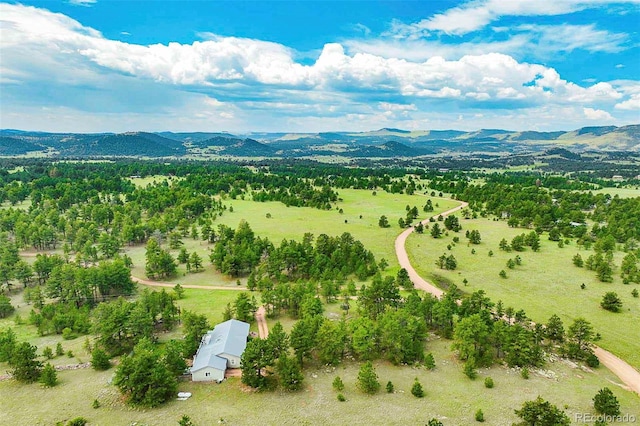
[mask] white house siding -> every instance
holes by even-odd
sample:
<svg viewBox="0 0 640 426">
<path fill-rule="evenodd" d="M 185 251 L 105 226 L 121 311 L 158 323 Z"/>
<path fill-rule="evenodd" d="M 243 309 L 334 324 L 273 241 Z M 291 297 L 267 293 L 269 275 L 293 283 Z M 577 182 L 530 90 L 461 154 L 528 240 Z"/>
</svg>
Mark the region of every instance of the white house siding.
<svg viewBox="0 0 640 426">
<path fill-rule="evenodd" d="M 207 367 L 192 373 L 192 381 L 221 381 L 224 379 L 225 371 L 209 367 Z"/>
<path fill-rule="evenodd" d="M 241 358 L 237 356 L 224 353 L 217 356 L 224 358 L 227 360 L 227 368 L 240 368 L 241 366 Z"/>
</svg>

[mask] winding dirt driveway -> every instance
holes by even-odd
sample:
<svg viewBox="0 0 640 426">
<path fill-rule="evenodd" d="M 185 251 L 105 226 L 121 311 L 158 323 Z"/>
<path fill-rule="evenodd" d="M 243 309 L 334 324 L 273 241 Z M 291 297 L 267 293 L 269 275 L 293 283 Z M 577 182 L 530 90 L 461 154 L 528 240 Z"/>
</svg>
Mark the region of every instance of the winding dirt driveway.
<svg viewBox="0 0 640 426">
<path fill-rule="evenodd" d="M 640 395 L 640 373 L 625 361 L 611 353 L 597 346 L 594 346 L 594 352 L 600 362 L 614 374 L 624 383 L 623 387 Z M 439 298 L 445 293 L 440 289 L 420 276 L 410 263 L 405 244 L 408 237 L 414 230 L 414 227 L 409 227 L 398 236 L 395 242 L 395 250 L 398 261 L 401 267 L 406 269 L 415 287 L 431 294 Z M 446 216 L 467 207 L 468 203 L 460 201 L 460 205 L 435 216 Z M 430 221 L 428 219 L 421 221 L 424 225 Z"/>
<path fill-rule="evenodd" d="M 439 298 L 445 293 L 442 290 L 432 284 L 421 277 L 413 267 L 410 262 L 405 246 L 406 241 L 409 235 L 414 231 L 414 227 L 412 226 L 403 231 L 396 239 L 395 244 L 395 250 L 400 266 L 406 269 L 411 280 L 414 284 L 415 287 L 424 291 L 430 293 Z M 467 207 L 468 203 L 461 201 L 459 206 L 455 207 L 432 217 L 436 219 L 441 215 L 444 217 L 462 209 Z M 429 219 L 425 219 L 421 223 L 425 225 L 429 224 Z"/>
</svg>

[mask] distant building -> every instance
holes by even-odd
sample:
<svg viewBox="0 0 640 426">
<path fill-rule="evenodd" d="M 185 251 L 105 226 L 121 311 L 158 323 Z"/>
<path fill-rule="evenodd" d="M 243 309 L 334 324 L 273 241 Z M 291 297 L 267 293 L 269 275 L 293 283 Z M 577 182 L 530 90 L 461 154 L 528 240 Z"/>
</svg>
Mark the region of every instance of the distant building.
<svg viewBox="0 0 640 426">
<path fill-rule="evenodd" d="M 246 347 L 250 324 L 233 319 L 231 320 L 218 324 L 215 328 L 204 335 L 194 359 L 193 365 L 190 370 L 192 377 L 192 381 L 223 381 L 227 368 L 239 368 L 241 365 L 241 357 Z"/>
<path fill-rule="evenodd" d="M 624 179 L 624 177 L 620 175 L 613 175 L 612 178 L 613 181 L 623 181 Z"/>
</svg>

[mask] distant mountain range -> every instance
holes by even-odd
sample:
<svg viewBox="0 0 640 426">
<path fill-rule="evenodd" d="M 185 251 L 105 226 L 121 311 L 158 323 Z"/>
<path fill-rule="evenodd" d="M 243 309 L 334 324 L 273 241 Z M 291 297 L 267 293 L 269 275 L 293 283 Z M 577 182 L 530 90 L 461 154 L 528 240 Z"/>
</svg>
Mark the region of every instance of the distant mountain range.
<svg viewBox="0 0 640 426">
<path fill-rule="evenodd" d="M 54 157 L 90 158 L 97 157 L 175 157 L 202 158 L 255 157 L 289 157 L 300 158 L 334 156 L 353 158 L 411 158 L 443 154 L 459 154 L 482 153 L 492 155 L 515 153 L 539 152 L 556 148 L 568 149 L 574 152 L 597 151 L 617 151 L 640 152 L 640 125 L 585 127 L 577 130 L 548 132 L 526 131 L 519 132 L 497 129 L 485 129 L 469 132 L 453 130 L 412 131 L 388 128 L 367 132 L 287 133 L 252 133 L 244 135 L 199 132 L 189 133 L 160 132 L 156 133 L 140 132 L 88 134 L 64 133 L 48 133 L 13 130 L 0 130 L 0 156 L 43 155 Z"/>
</svg>

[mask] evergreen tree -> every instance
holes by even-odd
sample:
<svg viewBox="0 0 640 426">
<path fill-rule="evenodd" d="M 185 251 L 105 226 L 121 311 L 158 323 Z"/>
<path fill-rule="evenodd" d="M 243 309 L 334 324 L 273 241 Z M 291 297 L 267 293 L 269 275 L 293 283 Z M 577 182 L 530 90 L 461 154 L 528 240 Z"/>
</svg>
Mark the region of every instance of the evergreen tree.
<svg viewBox="0 0 640 426">
<path fill-rule="evenodd" d="M 183 341 L 171 340 L 166 343 L 163 349 L 162 361 L 173 376 L 178 376 L 184 374 L 187 369 L 187 364 L 183 356 Z"/>
<path fill-rule="evenodd" d="M 254 388 L 261 389 L 267 385 L 266 378 L 262 373 L 266 367 L 272 365 L 275 361 L 270 350 L 267 340 L 261 339 L 252 339 L 247 344 L 241 358 L 242 382 L 243 383 Z"/>
<path fill-rule="evenodd" d="M 37 347 L 29 344 L 27 341 L 16 344 L 11 354 L 11 358 L 8 360 L 10 366 L 14 368 L 11 371 L 12 376 L 17 380 L 24 383 L 32 383 L 38 380 L 41 374 L 42 368 L 42 363 L 37 360 Z"/>
<path fill-rule="evenodd" d="M 378 380 L 378 377 L 372 363 L 369 361 L 361 365 L 358 375 L 357 382 L 357 387 L 363 392 L 369 394 L 373 394 L 377 393 L 381 386 Z"/>
<path fill-rule="evenodd" d="M 5 330 L 0 332 L 0 362 L 8 362 L 11 358 L 17 343 L 16 335 L 12 328 L 8 328 Z"/>
<path fill-rule="evenodd" d="M 289 348 L 289 337 L 284 330 L 280 322 L 277 322 L 271 329 L 267 338 L 269 349 L 272 353 L 272 357 L 276 360 L 286 354 Z"/>
<path fill-rule="evenodd" d="M 100 348 L 96 348 L 92 353 L 91 366 L 96 370 L 100 371 L 107 370 L 111 368 L 111 364 L 109 356 Z"/>
<path fill-rule="evenodd" d="M 425 357 L 424 362 L 425 367 L 430 370 L 436 369 L 435 368 L 436 366 L 433 354 L 432 353 L 428 353 Z"/>
<path fill-rule="evenodd" d="M 43 353 L 42 355 L 47 359 L 52 359 L 53 357 L 53 353 L 52 349 L 48 346 L 43 349 Z"/>
<path fill-rule="evenodd" d="M 189 263 L 191 264 L 191 268 L 192 272 L 198 272 L 202 271 L 203 267 L 202 263 L 202 259 L 195 251 L 193 252 L 192 252 L 189 258 Z"/>
<path fill-rule="evenodd" d="M 339 376 L 336 376 L 333 381 L 332 384 L 333 389 L 337 391 L 341 391 L 344 390 L 344 384 L 342 380 Z"/>
<path fill-rule="evenodd" d="M 617 399 L 611 390 L 607 387 L 599 390 L 597 394 L 593 397 L 594 404 L 594 408 L 598 413 L 610 416 L 616 416 L 620 414 L 620 408 L 619 403 Z"/>
<path fill-rule="evenodd" d="M 572 259 L 574 265 L 581 268 L 584 266 L 584 262 L 580 254 L 576 254 Z"/>
<path fill-rule="evenodd" d="M 570 420 L 564 412 L 554 405 L 539 397 L 535 400 L 525 402 L 520 410 L 515 410 L 515 414 L 523 420 L 522 422 L 516 424 L 516 426 L 568 426 L 571 424 Z"/>
<path fill-rule="evenodd" d="M 394 393 L 394 386 L 392 382 L 390 381 L 388 381 L 386 385 L 386 389 L 387 393 Z"/>
<path fill-rule="evenodd" d="M 290 336 L 290 342 L 300 365 L 303 365 L 304 359 L 309 358 L 316 345 L 318 329 L 323 320 L 322 316 L 306 316 L 294 324 Z"/>
<path fill-rule="evenodd" d="M 411 391 L 412 395 L 418 398 L 420 398 L 424 397 L 424 391 L 421 384 L 416 377 L 412 386 Z"/>
<path fill-rule="evenodd" d="M 468 237 L 471 244 L 477 245 L 481 243 L 481 235 L 479 231 L 477 230 L 471 230 L 469 233 Z"/>
<path fill-rule="evenodd" d="M 149 340 L 143 339 L 134 348 L 132 353 L 123 357 L 116 371 L 113 382 L 115 386 L 119 388 L 130 404 L 143 406 L 155 407 L 174 397 L 177 387 L 177 380 L 162 360 L 162 354 Z"/>
<path fill-rule="evenodd" d="M 276 371 L 278 375 L 281 387 L 288 391 L 296 391 L 303 388 L 304 375 L 297 361 L 293 358 L 283 355 L 278 360 L 276 364 Z"/>
<path fill-rule="evenodd" d="M 234 303 L 234 310 L 236 319 L 240 321 L 249 322 L 253 322 L 255 319 L 255 314 L 257 307 L 254 299 L 252 299 L 246 292 L 241 292 L 237 297 Z"/>
<path fill-rule="evenodd" d="M 189 311 L 184 311 L 182 315 L 183 331 L 185 335 L 183 346 L 183 356 L 186 358 L 191 358 L 196 352 L 204 335 L 211 329 L 211 327 L 205 315 L 193 313 Z"/>
<path fill-rule="evenodd" d="M 554 314 L 549 320 L 546 326 L 545 331 L 545 336 L 549 339 L 556 342 L 564 342 L 564 333 L 565 333 L 562 321 L 558 316 Z"/>
<path fill-rule="evenodd" d="M 608 292 L 604 295 L 600 304 L 603 309 L 613 312 L 619 312 L 622 308 L 622 301 L 615 292 Z"/>
<path fill-rule="evenodd" d="M 10 299 L 7 296 L 0 294 L 0 318 L 5 318 L 12 314 L 15 310 L 15 308 L 11 303 Z"/>
<path fill-rule="evenodd" d="M 187 248 L 181 247 L 179 253 L 177 257 L 177 261 L 181 264 L 184 264 L 188 262 L 189 258 L 189 254 L 186 249 Z"/>
<path fill-rule="evenodd" d="M 406 269 L 405 268 L 401 268 L 398 272 L 396 278 L 396 285 L 408 291 L 412 289 L 413 289 L 413 284 Z"/>
<path fill-rule="evenodd" d="M 57 377 L 57 373 L 54 367 L 49 363 L 47 363 L 42 370 L 39 380 L 41 384 L 45 387 L 54 387 L 58 382 Z"/>
</svg>

